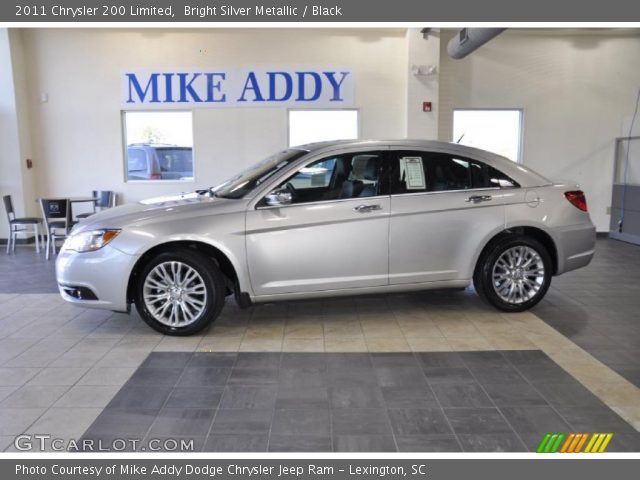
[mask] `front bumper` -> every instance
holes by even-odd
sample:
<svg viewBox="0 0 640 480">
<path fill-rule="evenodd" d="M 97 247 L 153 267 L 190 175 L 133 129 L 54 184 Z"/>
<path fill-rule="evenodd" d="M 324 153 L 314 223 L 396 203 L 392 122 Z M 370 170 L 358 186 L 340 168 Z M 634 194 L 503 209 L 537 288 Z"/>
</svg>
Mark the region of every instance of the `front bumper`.
<svg viewBox="0 0 640 480">
<path fill-rule="evenodd" d="M 584 225 L 577 225 L 559 228 L 554 230 L 558 255 L 558 266 L 557 275 L 564 273 L 589 265 L 594 255 L 596 239 L 596 229 L 591 223 Z"/>
<path fill-rule="evenodd" d="M 129 278 L 135 264 L 139 257 L 124 253 L 110 245 L 108 245 L 96 251 L 80 253 L 73 251 L 64 250 L 59 253 L 56 263 L 56 278 L 61 295 L 65 301 L 85 307 L 105 309 L 117 311 L 127 311 L 127 289 Z M 81 291 L 80 295 L 76 295 L 77 291 Z M 95 298 L 87 292 L 92 292 Z"/>
</svg>

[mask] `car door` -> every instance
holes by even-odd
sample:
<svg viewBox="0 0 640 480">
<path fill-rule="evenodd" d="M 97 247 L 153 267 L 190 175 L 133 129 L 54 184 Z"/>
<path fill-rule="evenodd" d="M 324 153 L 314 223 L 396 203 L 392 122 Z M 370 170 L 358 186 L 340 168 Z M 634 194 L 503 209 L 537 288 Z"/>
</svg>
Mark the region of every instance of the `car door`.
<svg viewBox="0 0 640 480">
<path fill-rule="evenodd" d="M 386 153 L 381 150 L 364 152 L 359 151 L 328 155 L 309 162 L 290 177 L 272 186 L 270 190 L 287 187 L 293 193 L 292 204 L 269 206 L 264 198 L 246 212 L 246 238 L 248 265 L 254 295 L 290 294 L 387 285 L 388 281 L 388 240 L 390 199 L 388 190 Z"/>
<path fill-rule="evenodd" d="M 468 279 L 472 277 L 474 256 L 480 244 L 490 233 L 503 228 L 505 219 L 503 197 L 499 186 L 492 182 L 490 167 L 479 161 L 444 152 L 392 149 L 389 154 L 391 166 L 390 179 L 392 196 L 391 203 L 389 266 L 391 284 L 403 284 Z"/>
</svg>

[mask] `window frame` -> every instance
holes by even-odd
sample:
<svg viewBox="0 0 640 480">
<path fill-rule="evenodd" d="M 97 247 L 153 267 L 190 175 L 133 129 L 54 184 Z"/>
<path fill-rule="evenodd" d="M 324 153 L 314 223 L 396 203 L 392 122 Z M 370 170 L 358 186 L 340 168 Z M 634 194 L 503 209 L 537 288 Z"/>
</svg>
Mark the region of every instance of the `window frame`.
<svg viewBox="0 0 640 480">
<path fill-rule="evenodd" d="M 286 108 L 286 131 L 288 148 L 292 148 L 299 145 L 291 145 L 291 131 L 290 112 L 320 111 L 324 112 L 333 111 L 355 111 L 357 115 L 357 135 L 355 139 L 351 139 L 354 141 L 360 140 L 362 135 L 361 126 L 361 113 L 359 107 L 344 107 L 340 108 Z M 337 141 L 342 139 L 333 139 Z M 325 140 L 329 142 L 334 140 Z"/>
<path fill-rule="evenodd" d="M 195 184 L 197 180 L 196 175 L 197 168 L 196 163 L 195 133 L 194 120 L 194 110 L 190 109 L 124 109 L 120 111 L 121 123 L 121 131 L 122 151 L 123 159 L 122 163 L 123 169 L 123 181 L 127 184 Z M 192 144 L 191 148 L 192 156 L 192 179 L 129 179 L 128 170 L 128 156 L 127 123 L 126 118 L 128 113 L 178 113 L 176 112 L 186 113 L 190 113 L 191 117 L 191 128 Z M 144 155 L 148 158 L 148 154 L 146 151 Z"/>
</svg>

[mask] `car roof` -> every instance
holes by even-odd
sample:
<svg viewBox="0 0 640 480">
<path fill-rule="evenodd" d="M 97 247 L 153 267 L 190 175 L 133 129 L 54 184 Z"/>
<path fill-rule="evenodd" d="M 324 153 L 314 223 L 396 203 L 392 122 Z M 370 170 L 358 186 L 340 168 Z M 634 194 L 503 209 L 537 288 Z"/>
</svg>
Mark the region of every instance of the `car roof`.
<svg viewBox="0 0 640 480">
<path fill-rule="evenodd" d="M 534 171 L 503 156 L 484 150 L 455 143 L 417 139 L 398 139 L 394 140 L 341 140 L 317 142 L 291 147 L 314 154 L 328 153 L 335 150 L 358 148 L 381 148 L 392 147 L 425 149 L 439 152 L 455 154 L 479 160 L 497 169 L 515 180 L 523 187 L 547 185 L 552 184 L 548 179 Z"/>
</svg>

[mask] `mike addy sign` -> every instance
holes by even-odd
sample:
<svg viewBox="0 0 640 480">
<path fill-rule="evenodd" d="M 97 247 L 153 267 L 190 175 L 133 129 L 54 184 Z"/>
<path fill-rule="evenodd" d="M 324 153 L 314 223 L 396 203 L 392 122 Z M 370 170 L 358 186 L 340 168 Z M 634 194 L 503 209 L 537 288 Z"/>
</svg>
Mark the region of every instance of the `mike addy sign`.
<svg viewBox="0 0 640 480">
<path fill-rule="evenodd" d="M 245 69 L 208 71 L 202 70 L 141 71 L 124 72 L 123 77 L 123 105 L 129 109 L 137 107 L 147 109 L 153 108 L 216 107 L 305 106 L 309 107 L 336 108 L 352 106 L 354 101 L 354 84 L 353 73 L 348 69 L 323 68 L 319 69 Z"/>
</svg>

